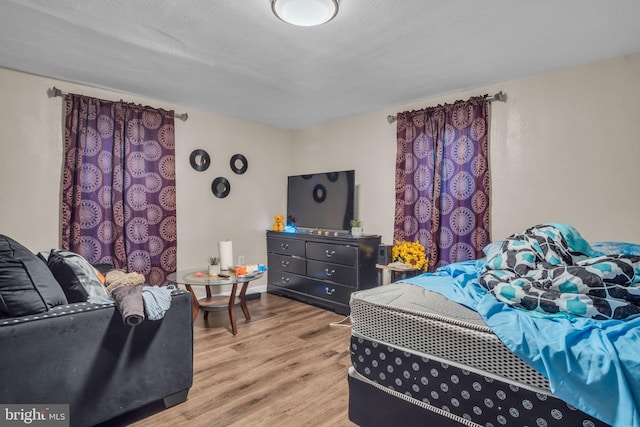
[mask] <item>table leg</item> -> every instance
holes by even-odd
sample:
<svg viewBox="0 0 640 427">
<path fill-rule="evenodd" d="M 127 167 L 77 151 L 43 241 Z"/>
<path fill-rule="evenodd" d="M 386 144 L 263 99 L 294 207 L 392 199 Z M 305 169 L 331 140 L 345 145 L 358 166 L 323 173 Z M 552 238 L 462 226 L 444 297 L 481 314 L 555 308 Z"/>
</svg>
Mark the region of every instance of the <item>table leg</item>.
<svg viewBox="0 0 640 427">
<path fill-rule="evenodd" d="M 192 309 L 192 314 L 193 320 L 194 322 L 196 318 L 199 310 L 199 304 L 198 299 L 195 293 L 190 285 L 185 285 L 185 286 L 190 293 L 191 293 L 193 306 Z"/>
<path fill-rule="evenodd" d="M 205 286 L 206 293 L 206 297 L 209 298 L 212 296 L 210 286 Z M 206 310 L 204 312 L 204 319 L 206 320 L 208 317 L 209 312 L 210 311 Z"/>
<path fill-rule="evenodd" d="M 240 295 L 241 307 L 246 320 L 251 320 L 251 317 L 247 306 L 246 299 L 246 293 L 248 286 L 249 282 L 244 282 L 241 289 Z"/>
<path fill-rule="evenodd" d="M 237 335 L 236 319 L 235 314 L 235 297 L 237 290 L 238 282 L 234 282 L 232 288 L 231 293 L 229 297 L 228 309 L 232 330 L 233 335 Z"/>
</svg>

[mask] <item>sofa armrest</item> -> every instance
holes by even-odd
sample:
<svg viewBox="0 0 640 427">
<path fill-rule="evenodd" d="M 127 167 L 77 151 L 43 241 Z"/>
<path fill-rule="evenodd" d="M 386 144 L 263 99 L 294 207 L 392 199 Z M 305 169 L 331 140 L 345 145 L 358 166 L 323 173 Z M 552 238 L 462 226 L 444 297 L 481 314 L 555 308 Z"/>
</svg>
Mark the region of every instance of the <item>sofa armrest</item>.
<svg viewBox="0 0 640 427">
<path fill-rule="evenodd" d="M 146 320 L 134 327 L 126 326 L 114 304 L 100 305 L 85 303 L 71 304 L 37 315 L 14 319 L 0 319 L 0 341 L 5 349 L 0 355 L 0 402 L 26 404 L 45 403 L 70 404 L 71 426 L 93 425 L 150 403 L 189 389 L 193 379 L 193 329 L 191 313 L 192 306 L 191 295 L 187 292 L 178 290 L 173 293 L 171 306 L 162 320 L 154 321 Z"/>
</svg>

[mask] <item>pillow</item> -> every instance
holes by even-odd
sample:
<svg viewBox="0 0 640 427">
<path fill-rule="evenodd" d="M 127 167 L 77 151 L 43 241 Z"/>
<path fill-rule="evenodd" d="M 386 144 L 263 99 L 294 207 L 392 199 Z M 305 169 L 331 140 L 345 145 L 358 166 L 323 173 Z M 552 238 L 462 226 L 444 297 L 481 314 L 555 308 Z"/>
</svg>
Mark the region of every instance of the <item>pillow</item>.
<svg viewBox="0 0 640 427">
<path fill-rule="evenodd" d="M 62 289 L 46 265 L 33 253 L 16 241 L 4 235 L 0 235 L 0 312 L 7 316 L 14 317 L 36 314 L 45 312 L 56 306 L 67 304 L 67 300 Z"/>
<path fill-rule="evenodd" d="M 110 271 L 114 269 L 113 265 L 109 263 L 95 263 L 91 265 L 96 269 L 98 273 L 98 277 L 102 283 L 106 286 L 106 280 L 105 275 Z"/>
<path fill-rule="evenodd" d="M 60 285 L 70 304 L 71 303 L 87 301 L 89 297 L 99 297 L 108 295 L 107 291 L 103 283 L 98 276 L 98 271 L 82 256 L 73 252 L 53 249 L 49 254 L 47 261 L 47 265 Z"/>
<path fill-rule="evenodd" d="M 594 250 L 604 255 L 640 255 L 640 245 L 631 243 L 621 242 L 606 241 L 604 242 L 596 242 L 591 245 Z"/>
</svg>

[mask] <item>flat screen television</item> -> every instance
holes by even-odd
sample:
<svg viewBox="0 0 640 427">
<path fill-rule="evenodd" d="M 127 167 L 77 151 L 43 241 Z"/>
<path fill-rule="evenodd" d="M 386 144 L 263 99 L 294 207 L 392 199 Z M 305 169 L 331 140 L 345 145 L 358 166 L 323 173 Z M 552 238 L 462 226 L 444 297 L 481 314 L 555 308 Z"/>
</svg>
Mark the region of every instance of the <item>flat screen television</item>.
<svg viewBox="0 0 640 427">
<path fill-rule="evenodd" d="M 355 170 L 341 171 L 288 176 L 287 209 L 287 224 L 303 229 L 346 230 L 350 229 L 350 223 L 355 217 Z"/>
</svg>

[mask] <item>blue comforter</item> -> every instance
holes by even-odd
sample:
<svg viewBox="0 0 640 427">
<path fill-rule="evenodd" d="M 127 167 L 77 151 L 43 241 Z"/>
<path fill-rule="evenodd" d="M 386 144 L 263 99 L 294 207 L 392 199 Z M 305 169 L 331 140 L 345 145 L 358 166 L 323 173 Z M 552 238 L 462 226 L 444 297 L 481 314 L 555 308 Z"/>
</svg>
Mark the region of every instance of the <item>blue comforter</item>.
<svg viewBox="0 0 640 427">
<path fill-rule="evenodd" d="M 593 251 L 576 230 L 565 224 L 542 224 L 528 229 L 524 232 L 513 235 L 504 240 L 498 252 L 491 258 L 487 258 L 487 262 L 478 280 L 483 287 L 490 290 L 498 299 L 512 306 L 547 313 L 562 312 L 601 320 L 626 318 L 640 315 L 640 256 L 625 255 L 621 254 L 594 256 Z M 573 239 L 567 239 L 565 235 L 570 235 Z"/>
<path fill-rule="evenodd" d="M 426 274 L 402 281 L 437 292 L 450 299 L 478 312 L 489 326 L 508 348 L 540 373 L 549 379 L 551 390 L 555 395 L 583 411 L 613 426 L 640 427 L 640 316 L 622 320 L 595 320 L 564 313 L 556 314 L 543 314 L 512 307 L 498 300 L 478 283 L 478 278 L 486 263 L 484 259 L 451 264 L 441 268 L 432 274 Z"/>
</svg>

